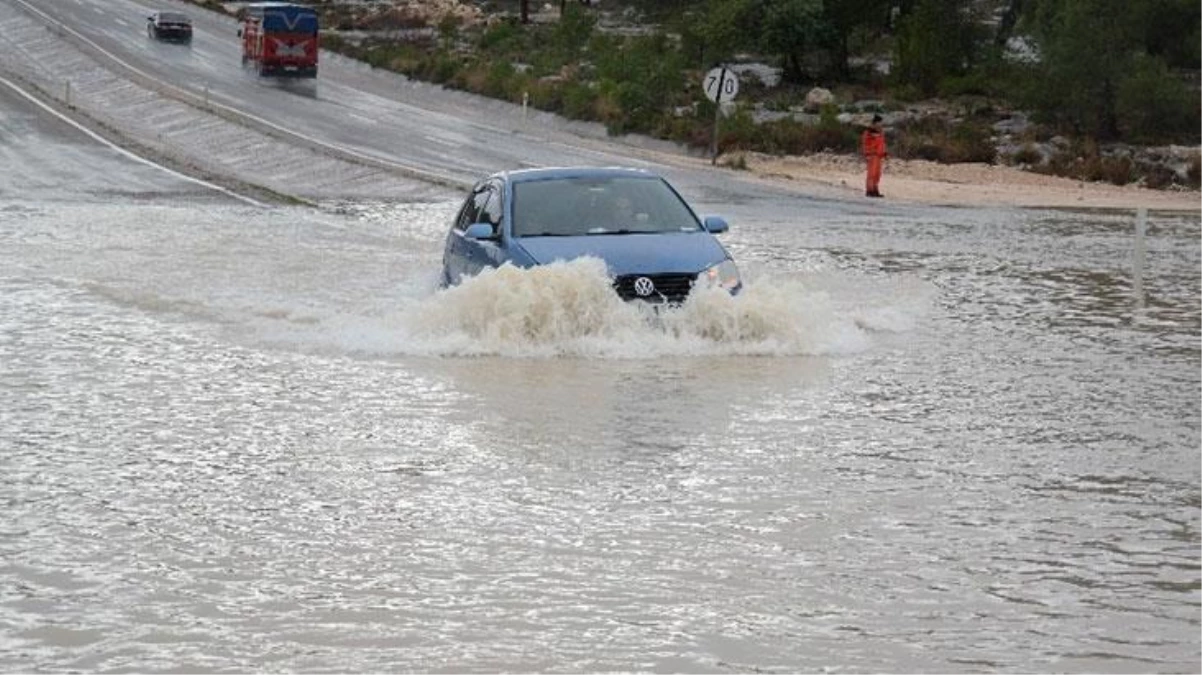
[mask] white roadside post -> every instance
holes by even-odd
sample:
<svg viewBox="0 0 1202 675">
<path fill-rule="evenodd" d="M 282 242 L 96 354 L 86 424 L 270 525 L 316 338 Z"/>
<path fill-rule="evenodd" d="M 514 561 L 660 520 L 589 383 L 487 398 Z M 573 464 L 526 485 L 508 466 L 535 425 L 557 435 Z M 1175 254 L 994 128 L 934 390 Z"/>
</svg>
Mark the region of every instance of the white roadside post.
<svg viewBox="0 0 1202 675">
<path fill-rule="evenodd" d="M 738 93 L 738 81 L 737 74 L 723 66 L 719 66 L 708 71 L 704 77 L 703 84 L 703 89 L 706 96 L 715 103 L 715 113 L 710 152 L 712 165 L 716 163 L 718 132 L 719 121 L 721 114 L 721 104 L 726 101 L 732 101 Z"/>
<path fill-rule="evenodd" d="M 1146 253 L 1146 246 L 1145 242 L 1146 234 L 1147 208 L 1139 207 L 1136 212 L 1135 235 L 1133 263 L 1133 291 L 1135 295 L 1136 306 L 1137 310 L 1144 310 L 1145 302 L 1143 284 L 1143 276 Z"/>
</svg>

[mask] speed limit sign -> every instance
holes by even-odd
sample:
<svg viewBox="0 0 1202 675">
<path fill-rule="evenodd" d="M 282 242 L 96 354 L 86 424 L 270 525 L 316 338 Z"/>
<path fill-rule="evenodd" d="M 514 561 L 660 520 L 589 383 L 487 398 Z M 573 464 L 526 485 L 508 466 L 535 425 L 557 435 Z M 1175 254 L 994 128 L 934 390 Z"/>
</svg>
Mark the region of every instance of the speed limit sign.
<svg viewBox="0 0 1202 675">
<path fill-rule="evenodd" d="M 736 73 L 724 67 L 715 67 L 707 72 L 703 81 L 703 89 L 708 99 L 716 103 L 730 101 L 734 99 L 738 92 L 738 79 Z"/>
</svg>

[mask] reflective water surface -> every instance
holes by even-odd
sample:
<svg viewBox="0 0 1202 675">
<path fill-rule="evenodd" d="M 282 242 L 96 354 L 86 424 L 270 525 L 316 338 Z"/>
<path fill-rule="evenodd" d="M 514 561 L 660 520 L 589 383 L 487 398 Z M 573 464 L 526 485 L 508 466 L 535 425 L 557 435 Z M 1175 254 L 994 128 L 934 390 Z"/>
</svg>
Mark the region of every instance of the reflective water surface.
<svg viewBox="0 0 1202 675">
<path fill-rule="evenodd" d="M 314 210 L 113 199 L 76 203 L 0 201 L 0 669 L 12 671 L 589 671 L 1198 672 L 1200 658 L 1200 256 L 1198 215 L 1151 215 L 1142 300 L 1132 294 L 1132 214 L 936 209 L 880 204 L 778 219 L 734 218 L 725 240 L 749 280 L 744 296 L 705 295 L 678 311 L 648 318 L 608 294 L 603 272 L 588 261 L 531 272 L 501 271 L 445 292 L 434 289 L 444 227 L 456 204 L 345 204 Z"/>
</svg>

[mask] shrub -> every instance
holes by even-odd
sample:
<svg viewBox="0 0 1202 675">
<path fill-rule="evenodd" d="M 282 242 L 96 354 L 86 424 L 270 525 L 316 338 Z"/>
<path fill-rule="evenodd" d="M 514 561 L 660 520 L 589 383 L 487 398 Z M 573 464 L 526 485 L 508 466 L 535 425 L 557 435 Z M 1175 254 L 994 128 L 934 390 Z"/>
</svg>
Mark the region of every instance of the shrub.
<svg viewBox="0 0 1202 675">
<path fill-rule="evenodd" d="M 657 135 L 682 144 L 694 149 L 707 148 L 709 143 L 712 121 L 707 124 L 704 120 L 691 116 L 685 117 L 665 117 L 660 119 L 656 128 Z"/>
<path fill-rule="evenodd" d="M 562 84 L 562 98 L 563 102 L 562 111 L 565 116 L 574 119 L 592 119 L 591 114 L 595 108 L 594 104 L 595 94 L 589 86 L 576 80 L 570 80 Z"/>
<path fill-rule="evenodd" d="M 983 124 L 966 121 L 955 123 L 936 117 L 926 117 L 898 127 L 894 133 L 892 154 L 902 158 L 912 158 L 945 163 L 974 162 L 992 163 L 996 161 L 996 150 L 992 143 L 990 128 Z"/>
<path fill-rule="evenodd" d="M 427 67 L 427 78 L 435 83 L 442 84 L 448 82 L 453 79 L 461 66 L 460 61 L 445 54 L 439 54 L 434 59 Z"/>
<path fill-rule="evenodd" d="M 949 142 L 945 148 L 940 160 L 945 163 L 976 162 L 992 164 L 996 161 L 996 149 L 993 144 L 989 127 L 968 122 L 963 122 L 954 126 Z"/>
<path fill-rule="evenodd" d="M 1195 153 L 1191 160 L 1187 173 L 1187 178 L 1189 182 L 1189 186 L 1194 189 L 1202 188 L 1202 154 Z"/>
<path fill-rule="evenodd" d="M 837 153 L 854 152 L 858 149 L 858 132 L 853 127 L 836 122 L 827 124 L 809 125 L 788 119 L 784 119 L 763 124 L 759 126 L 749 148 L 763 153 L 801 155 L 822 152 L 833 152 Z"/>
<path fill-rule="evenodd" d="M 720 121 L 718 134 L 718 153 L 723 154 L 731 150 L 745 150 L 756 149 L 757 145 L 758 129 L 747 109 L 739 107 L 733 115 Z"/>
<path fill-rule="evenodd" d="M 501 51 L 510 45 L 521 41 L 521 34 L 516 24 L 511 21 L 501 21 L 485 29 L 479 38 L 478 45 L 481 50 L 492 52 Z"/>
<path fill-rule="evenodd" d="M 916 143 L 905 150 L 899 156 L 935 162 L 940 161 L 942 155 L 940 146 L 928 141 L 925 141 Z"/>
<path fill-rule="evenodd" d="M 605 124 L 608 132 L 612 135 L 620 134 L 624 130 L 627 114 L 622 104 L 621 86 L 610 80 L 604 80 L 599 83 L 596 91 L 596 95 L 593 101 L 591 117 Z"/>
<path fill-rule="evenodd" d="M 347 41 L 339 34 L 328 31 L 321 34 L 321 46 L 325 49 L 337 52 L 345 51 L 348 45 Z"/>
<path fill-rule="evenodd" d="M 511 98 L 509 87 L 510 80 L 514 78 L 515 72 L 513 65 L 506 61 L 496 61 L 489 66 L 481 92 L 493 98 L 506 99 Z"/>
<path fill-rule="evenodd" d="M 476 63 L 472 63 L 458 70 L 448 83 L 453 87 L 475 93 L 482 93 L 486 89 L 489 76 L 488 68 L 484 65 Z"/>
<path fill-rule="evenodd" d="M 552 52 L 563 56 L 566 60 L 570 60 L 580 53 L 582 47 L 589 44 L 597 20 L 594 15 L 579 8 L 573 3 L 568 3 L 561 18 L 548 33 L 544 38 L 546 47 L 550 48 Z"/>
<path fill-rule="evenodd" d="M 992 88 L 988 73 L 979 71 L 964 75 L 944 77 L 939 86 L 939 90 L 942 96 L 951 97 L 970 95 L 985 96 L 992 94 Z"/>
<path fill-rule="evenodd" d="M 1081 162 L 1080 177 L 1088 181 L 1101 181 L 1119 185 L 1126 185 L 1135 179 L 1134 164 L 1130 158 L 1124 157 L 1118 158 L 1099 156 L 1094 155 Z"/>
<path fill-rule="evenodd" d="M 1134 162 L 1129 157 L 1106 157 L 1098 153 L 1096 143 L 1088 141 L 1080 144 L 1081 148 L 1055 154 L 1046 165 L 1034 167 L 1035 172 L 1087 181 L 1102 181 L 1118 185 L 1128 184 L 1138 178 Z"/>
<path fill-rule="evenodd" d="M 1138 142 L 1153 142 L 1176 139 L 1186 135 L 1197 139 L 1200 121 L 1197 94 L 1191 94 L 1185 84 L 1173 76 L 1159 59 L 1141 56 L 1120 84 L 1117 92 L 1116 109 L 1120 130 L 1127 139 Z"/>
<path fill-rule="evenodd" d="M 1139 169 L 1140 179 L 1145 187 L 1156 189 L 1164 189 L 1173 185 L 1177 180 L 1176 174 L 1170 169 L 1164 166 L 1158 165 L 1150 165 Z"/>
<path fill-rule="evenodd" d="M 1042 155 L 1034 145 L 1028 143 L 1021 148 L 1011 157 L 1011 161 L 1015 164 L 1031 166 L 1041 164 L 1043 159 Z"/>
<path fill-rule="evenodd" d="M 561 112 L 564 106 L 563 88 L 557 84 L 544 81 L 537 81 L 531 84 L 529 94 L 530 94 L 529 103 L 534 108 L 551 112 Z"/>
</svg>

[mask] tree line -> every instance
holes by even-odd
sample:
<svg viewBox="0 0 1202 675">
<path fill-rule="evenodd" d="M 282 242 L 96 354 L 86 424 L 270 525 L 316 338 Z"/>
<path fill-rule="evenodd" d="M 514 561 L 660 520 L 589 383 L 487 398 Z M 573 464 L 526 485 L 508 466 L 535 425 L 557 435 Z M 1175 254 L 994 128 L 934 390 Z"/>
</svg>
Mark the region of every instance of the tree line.
<svg viewBox="0 0 1202 675">
<path fill-rule="evenodd" d="M 1198 73 L 1200 65 L 1202 5 L 1196 0 L 631 0 L 629 5 L 679 30 L 683 46 L 697 66 L 731 60 L 741 53 L 767 57 L 782 69 L 783 81 L 797 85 L 878 82 L 902 99 L 973 94 L 997 98 L 1036 112 L 1041 120 L 1073 135 L 1137 142 L 1197 139 L 1199 131 Z M 888 76 L 878 78 L 870 63 L 889 63 Z"/>
<path fill-rule="evenodd" d="M 1098 145 L 1115 141 L 1136 144 L 1197 144 L 1200 128 L 1198 81 L 1201 9 L 1197 0 L 549 0 L 473 0 L 487 20 L 468 23 L 449 15 L 426 25 L 404 6 L 311 0 L 323 13 L 323 46 L 413 77 L 577 118 L 603 122 L 612 133 L 642 133 L 703 148 L 711 144 L 713 105 L 700 93 L 701 75 L 716 64 L 760 61 L 780 67 L 781 86 L 765 87 L 744 79 L 735 114 L 723 122 L 717 142 L 721 151 L 739 149 L 788 154 L 855 151 L 858 130 L 837 120 L 838 108 L 826 106 L 816 121 L 786 118 L 766 122 L 751 110 L 794 111 L 814 85 L 834 90 L 840 104 L 869 101 L 877 111 L 900 110 L 922 99 L 941 98 L 956 112 L 954 119 L 921 119 L 905 129 L 895 155 L 948 162 L 996 160 L 991 124 L 1008 110 L 1032 111 L 1039 126 L 1023 143 L 1037 142 L 1059 133 L 1075 140 L 1054 170 L 1121 182 L 1144 178 L 1139 169 L 1102 155 Z M 1084 167 L 1073 164 L 1079 156 L 1094 159 Z"/>
</svg>

